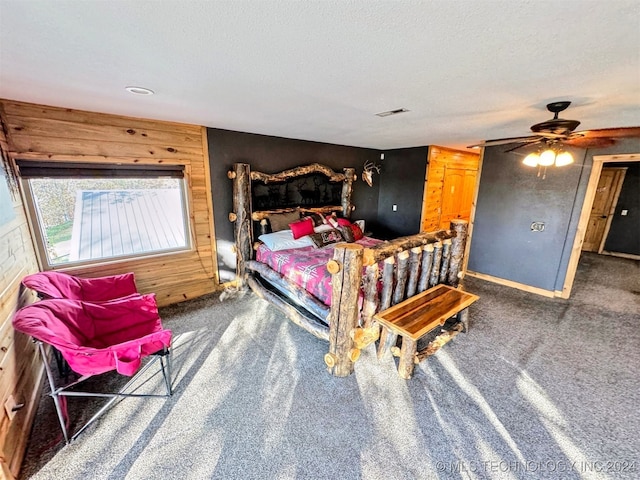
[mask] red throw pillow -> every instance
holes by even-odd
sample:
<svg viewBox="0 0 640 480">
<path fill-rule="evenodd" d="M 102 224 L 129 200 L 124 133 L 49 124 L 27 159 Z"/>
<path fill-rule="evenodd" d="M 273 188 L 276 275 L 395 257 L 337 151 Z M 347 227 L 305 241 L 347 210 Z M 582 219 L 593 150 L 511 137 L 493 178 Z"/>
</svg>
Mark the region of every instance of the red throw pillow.
<svg viewBox="0 0 640 480">
<path fill-rule="evenodd" d="M 292 231 L 294 239 L 297 239 L 304 236 L 309 235 L 314 233 L 314 225 L 313 221 L 309 216 L 301 221 L 290 223 L 289 226 Z"/>
<path fill-rule="evenodd" d="M 343 226 L 350 226 L 351 224 L 351 223 L 348 219 L 342 218 L 336 218 L 338 225 Z"/>
<path fill-rule="evenodd" d="M 359 226 L 355 224 L 351 224 L 350 227 L 352 229 L 354 236 L 354 241 L 358 241 L 364 237 L 362 230 Z"/>
</svg>

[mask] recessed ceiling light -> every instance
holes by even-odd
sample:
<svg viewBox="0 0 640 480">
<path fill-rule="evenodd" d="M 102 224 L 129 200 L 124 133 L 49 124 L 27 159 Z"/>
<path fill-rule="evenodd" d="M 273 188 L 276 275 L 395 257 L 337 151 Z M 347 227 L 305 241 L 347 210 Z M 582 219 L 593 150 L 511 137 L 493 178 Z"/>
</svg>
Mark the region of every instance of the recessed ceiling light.
<svg viewBox="0 0 640 480">
<path fill-rule="evenodd" d="M 400 108 L 398 109 L 393 110 L 377 113 L 375 114 L 376 116 L 383 117 L 394 115 L 402 113 L 409 112 L 409 110 L 405 108 Z"/>
<path fill-rule="evenodd" d="M 140 95 L 153 95 L 154 91 L 147 88 L 134 86 L 128 86 L 124 89 L 133 94 Z"/>
</svg>

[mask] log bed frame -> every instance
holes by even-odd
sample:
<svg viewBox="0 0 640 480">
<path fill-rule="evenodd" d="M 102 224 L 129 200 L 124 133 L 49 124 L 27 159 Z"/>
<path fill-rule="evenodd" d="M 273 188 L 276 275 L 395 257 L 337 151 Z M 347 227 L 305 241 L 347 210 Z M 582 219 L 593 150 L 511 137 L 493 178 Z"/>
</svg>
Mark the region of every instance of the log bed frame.
<svg viewBox="0 0 640 480">
<path fill-rule="evenodd" d="M 249 164 L 236 163 L 227 175 L 233 182 L 233 209 L 228 218 L 234 223 L 237 283 L 239 288 L 249 287 L 260 297 L 270 302 L 293 322 L 316 336 L 329 342 L 329 350 L 324 359 L 330 373 L 341 377 L 350 375 L 362 349 L 379 338 L 380 327 L 373 320 L 373 315 L 440 283 L 457 287 L 463 263 L 468 226 L 466 220 L 451 220 L 451 229 L 402 237 L 367 248 L 355 243 L 336 243 L 333 259 L 328 262 L 327 269 L 332 275 L 332 306 L 328 307 L 310 294 L 266 265 L 254 260 L 253 249 L 253 221 L 260 222 L 261 232 L 265 232 L 266 219 L 270 214 L 295 211 L 296 207 L 252 212 L 252 180 L 267 183 L 283 182 L 293 178 L 314 173 L 325 174 L 330 182 L 342 182 L 341 205 L 304 208 L 299 210 L 322 212 L 340 212 L 348 219 L 355 208 L 351 202 L 352 187 L 356 177 L 354 168 L 345 168 L 341 174 L 326 166 L 315 163 L 272 174 L 251 171 Z M 357 300 L 362 287 L 364 300 L 360 309 Z M 382 278 L 382 290 L 378 292 L 378 281 Z M 384 266 L 380 272 L 379 263 Z"/>
</svg>

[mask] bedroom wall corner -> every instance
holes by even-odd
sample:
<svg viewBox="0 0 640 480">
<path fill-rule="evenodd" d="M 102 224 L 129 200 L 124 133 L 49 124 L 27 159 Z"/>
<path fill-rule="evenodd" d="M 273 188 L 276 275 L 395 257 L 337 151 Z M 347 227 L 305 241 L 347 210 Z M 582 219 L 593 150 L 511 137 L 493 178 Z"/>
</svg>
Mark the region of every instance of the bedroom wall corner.
<svg viewBox="0 0 640 480">
<path fill-rule="evenodd" d="M 420 222 L 425 178 L 428 154 L 428 146 L 389 150 L 385 152 L 385 157 L 382 163 L 381 173 L 379 177 L 380 187 L 377 210 L 378 223 L 377 234 L 382 238 L 386 239 L 418 233 L 420 229 Z"/>
<path fill-rule="evenodd" d="M 358 178 L 354 185 L 352 200 L 356 208 L 351 218 L 365 220 L 368 231 L 371 227 L 375 233 L 377 225 L 377 214 L 379 187 L 379 176 L 375 175 L 373 187 L 369 187 L 362 181 L 361 176 L 364 163 L 369 160 L 379 164 L 380 150 L 346 146 L 212 128 L 207 128 L 212 201 L 215 206 L 214 216 L 219 273 L 221 283 L 235 280 L 235 255 L 232 250 L 234 243 L 233 227 L 227 216 L 232 210 L 232 183 L 226 176 L 234 163 L 248 163 L 252 170 L 273 173 L 311 163 L 320 163 L 340 172 L 346 167 L 355 167 Z"/>
</svg>

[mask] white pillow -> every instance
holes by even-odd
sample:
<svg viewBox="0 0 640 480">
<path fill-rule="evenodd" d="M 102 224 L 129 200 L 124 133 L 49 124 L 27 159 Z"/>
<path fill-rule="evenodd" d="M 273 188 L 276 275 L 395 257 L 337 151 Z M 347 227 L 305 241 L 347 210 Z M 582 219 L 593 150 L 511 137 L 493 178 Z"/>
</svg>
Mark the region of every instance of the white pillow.
<svg viewBox="0 0 640 480">
<path fill-rule="evenodd" d="M 296 240 L 293 237 L 292 230 L 281 230 L 276 232 L 261 235 L 257 238 L 264 243 L 271 251 L 275 251 L 300 248 L 315 245 L 309 236 L 303 236 Z"/>
</svg>

